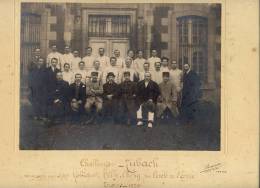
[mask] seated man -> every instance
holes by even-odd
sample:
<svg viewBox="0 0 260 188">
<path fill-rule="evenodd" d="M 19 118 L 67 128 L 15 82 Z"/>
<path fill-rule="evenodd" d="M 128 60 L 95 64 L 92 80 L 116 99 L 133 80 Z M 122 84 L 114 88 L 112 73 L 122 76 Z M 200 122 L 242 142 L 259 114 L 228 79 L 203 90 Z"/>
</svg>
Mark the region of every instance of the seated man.
<svg viewBox="0 0 260 188">
<path fill-rule="evenodd" d="M 72 116 L 73 119 L 71 120 L 77 120 L 79 117 L 80 114 L 81 116 L 84 111 L 84 106 L 86 98 L 86 89 L 85 84 L 84 84 L 81 82 L 82 76 L 81 74 L 76 74 L 75 77 L 75 82 L 70 85 L 69 94 L 70 92 L 69 99 L 70 104 L 71 108 Z"/>
<path fill-rule="evenodd" d="M 154 120 L 155 104 L 156 106 L 157 99 L 160 94 L 160 92 L 159 87 L 157 83 L 151 80 L 151 73 L 147 72 L 146 72 L 144 76 L 145 76 L 144 80 L 138 82 L 137 87 L 137 99 L 140 107 L 138 111 L 137 112 L 137 120 L 138 118 L 137 126 L 139 126 L 143 125 L 143 112 L 147 113 L 148 111 L 148 127 L 151 128 L 152 128 Z"/>
<path fill-rule="evenodd" d="M 49 106 L 48 115 L 50 119 L 56 123 L 58 123 L 62 120 L 64 120 L 64 117 L 68 111 L 68 94 L 69 84 L 65 81 L 63 79 L 62 71 L 61 73 L 60 71 L 56 73 L 56 80 L 57 78 L 55 85 L 54 90 L 51 91 L 49 101 Z"/>
<path fill-rule="evenodd" d="M 136 87 L 136 83 L 130 80 L 130 72 L 124 72 L 123 77 L 124 75 L 124 79 L 123 81 L 119 86 L 119 95 L 121 100 L 120 101 L 120 111 L 122 114 L 122 116 L 125 112 L 127 115 L 127 125 L 129 125 L 133 123 L 135 119 L 135 115 L 137 110 L 136 97 L 136 91 L 137 93 Z"/>
<path fill-rule="evenodd" d="M 177 106 L 177 91 L 173 83 L 169 81 L 170 76 L 170 73 L 168 72 L 163 72 L 163 82 L 159 84 L 160 91 L 161 95 L 158 97 L 157 104 L 157 117 L 163 119 L 164 117 L 164 113 L 166 116 L 166 118 L 169 118 L 166 113 L 168 109 L 168 111 L 173 115 L 173 117 L 177 118 L 178 114 L 179 114 Z"/>
<path fill-rule="evenodd" d="M 98 72 L 92 72 L 91 74 L 91 78 L 86 84 L 86 93 L 87 97 L 85 106 L 85 110 L 89 116 L 92 111 L 92 107 L 95 107 L 96 112 L 90 122 L 96 121 L 97 116 L 100 116 L 101 114 L 103 99 L 102 100 L 103 88 L 102 83 L 98 81 Z"/>
<path fill-rule="evenodd" d="M 117 110 L 118 100 L 117 101 L 118 93 L 118 84 L 116 84 L 114 80 L 115 78 L 115 76 L 113 72 L 109 72 L 107 76 L 108 77 L 107 80 L 108 80 L 103 86 L 103 94 L 104 104 L 104 115 L 108 116 L 112 116 L 112 117 L 114 121 L 118 119 L 116 119 L 117 114 Z"/>
</svg>

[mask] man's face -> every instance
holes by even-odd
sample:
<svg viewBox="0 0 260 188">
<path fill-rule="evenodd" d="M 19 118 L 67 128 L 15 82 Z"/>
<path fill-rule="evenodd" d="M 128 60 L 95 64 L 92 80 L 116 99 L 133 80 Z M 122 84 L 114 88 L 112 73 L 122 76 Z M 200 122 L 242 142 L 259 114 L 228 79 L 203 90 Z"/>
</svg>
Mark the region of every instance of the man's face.
<svg viewBox="0 0 260 188">
<path fill-rule="evenodd" d="M 102 56 L 104 55 L 104 50 L 105 49 L 101 48 L 99 50 L 99 55 Z"/>
<path fill-rule="evenodd" d="M 80 70 L 84 70 L 85 66 L 86 65 L 82 62 L 79 63 L 79 68 Z"/>
<path fill-rule="evenodd" d="M 125 81 L 130 81 L 130 75 L 129 74 L 125 74 L 124 77 Z"/>
<path fill-rule="evenodd" d="M 128 53 L 128 56 L 132 58 L 134 57 L 134 53 L 131 49 Z"/>
<path fill-rule="evenodd" d="M 116 64 L 116 59 L 115 58 L 111 58 L 110 62 L 111 66 L 115 66 Z"/>
<path fill-rule="evenodd" d="M 143 52 L 142 51 L 138 51 L 138 55 L 137 53 L 138 58 L 142 58 L 143 56 Z"/>
<path fill-rule="evenodd" d="M 169 76 L 163 76 L 163 80 L 164 82 L 168 82 L 169 80 Z"/>
<path fill-rule="evenodd" d="M 149 64 L 147 63 L 146 62 L 143 66 L 145 71 L 149 71 Z"/>
<path fill-rule="evenodd" d="M 80 74 L 76 74 L 75 77 L 75 82 L 79 83 L 80 81 L 81 83 L 82 75 Z"/>
<path fill-rule="evenodd" d="M 40 58 L 37 63 L 39 67 L 40 66 L 43 66 L 44 62 L 44 60 Z"/>
<path fill-rule="evenodd" d="M 165 59 L 162 60 L 162 65 L 163 67 L 167 67 L 168 65 L 168 61 Z"/>
<path fill-rule="evenodd" d="M 120 57 L 120 51 L 119 50 L 115 50 L 114 53 L 115 57 Z"/>
<path fill-rule="evenodd" d="M 191 67 L 187 64 L 184 64 L 184 71 L 187 72 L 190 68 Z"/>
<path fill-rule="evenodd" d="M 92 52 L 92 49 L 91 48 L 87 48 L 86 54 L 89 56 L 91 56 Z"/>
<path fill-rule="evenodd" d="M 145 73 L 144 77 L 145 81 L 150 81 L 151 79 L 151 74 L 149 73 Z"/>
<path fill-rule="evenodd" d="M 35 52 L 35 56 L 40 56 L 41 51 L 40 50 L 38 47 L 37 50 L 36 48 L 34 54 Z"/>
<path fill-rule="evenodd" d="M 92 75 L 92 81 L 95 82 L 98 80 L 98 76 L 96 75 Z"/>
<path fill-rule="evenodd" d="M 108 75 L 108 81 L 112 82 L 113 80 L 114 82 L 114 76 L 110 75 L 109 77 Z"/>
<path fill-rule="evenodd" d="M 61 72 L 59 72 L 56 74 L 56 78 L 58 82 L 59 81 L 63 80 L 63 76 Z"/>
<path fill-rule="evenodd" d="M 132 63 L 132 60 L 129 56 L 128 58 L 127 56 L 126 61 L 125 63 L 127 68 L 130 68 Z"/>
<path fill-rule="evenodd" d="M 65 47 L 64 52 L 65 50 L 66 55 L 67 54 L 70 52 L 70 48 L 69 47 Z"/>
<path fill-rule="evenodd" d="M 78 51 L 74 51 L 73 54 L 74 57 L 78 57 L 79 56 L 79 52 Z"/>
<path fill-rule="evenodd" d="M 97 71 L 100 67 L 100 62 L 99 61 L 95 61 L 94 63 L 94 67 Z"/>
<path fill-rule="evenodd" d="M 58 66 L 57 65 L 57 60 L 56 59 L 52 59 L 51 61 L 51 65 L 54 67 Z"/>
<path fill-rule="evenodd" d="M 160 62 L 156 62 L 155 64 L 155 68 L 158 72 L 159 71 L 161 66 Z"/>
<path fill-rule="evenodd" d="M 153 57 L 156 57 L 157 55 L 157 51 L 156 50 L 152 50 L 152 53 L 151 53 Z"/>
<path fill-rule="evenodd" d="M 176 62 L 172 62 L 172 69 L 176 69 L 177 67 L 177 63 Z"/>
<path fill-rule="evenodd" d="M 52 47 L 52 51 L 55 52 L 57 51 L 57 49 L 56 45 L 53 45 Z"/>
<path fill-rule="evenodd" d="M 64 70 L 67 72 L 68 72 L 70 68 L 69 64 L 65 64 L 64 66 Z"/>
</svg>

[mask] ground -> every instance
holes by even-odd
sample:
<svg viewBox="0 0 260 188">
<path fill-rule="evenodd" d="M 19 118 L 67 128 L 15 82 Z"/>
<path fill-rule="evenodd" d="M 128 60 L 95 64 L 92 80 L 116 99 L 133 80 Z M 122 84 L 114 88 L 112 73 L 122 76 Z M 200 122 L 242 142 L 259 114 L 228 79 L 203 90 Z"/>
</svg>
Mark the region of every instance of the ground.
<svg viewBox="0 0 260 188">
<path fill-rule="evenodd" d="M 213 104 L 208 102 L 201 102 L 198 109 L 197 116 L 197 120 L 190 126 L 183 124 L 178 124 L 174 121 L 167 123 L 158 123 L 151 129 L 145 127 L 129 126 L 121 124 L 115 124 L 106 122 L 96 125 L 82 125 L 70 123 L 66 123 L 49 126 L 39 121 L 34 120 L 30 117 L 31 109 L 31 105 L 21 105 L 20 115 L 21 119 L 20 124 L 20 149 L 25 150 L 103 150 L 101 149 L 108 150 L 220 150 L 220 125 L 219 108 Z"/>
</svg>

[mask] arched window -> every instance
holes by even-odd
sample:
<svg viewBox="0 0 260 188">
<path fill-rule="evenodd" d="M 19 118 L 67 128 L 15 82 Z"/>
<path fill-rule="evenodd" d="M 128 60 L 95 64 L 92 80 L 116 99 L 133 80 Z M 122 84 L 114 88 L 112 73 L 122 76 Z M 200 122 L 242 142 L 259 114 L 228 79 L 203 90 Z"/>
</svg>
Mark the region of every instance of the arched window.
<svg viewBox="0 0 260 188">
<path fill-rule="evenodd" d="M 178 56 L 179 64 L 180 68 L 182 68 L 184 63 L 188 63 L 187 62 L 191 65 L 192 69 L 198 73 L 201 79 L 201 81 L 206 82 L 207 80 L 207 62 L 208 56 L 207 58 L 208 52 L 207 54 L 208 42 L 208 33 L 207 18 L 202 17 L 198 16 L 183 16 L 185 17 L 181 17 L 177 18 L 178 38 Z"/>
</svg>

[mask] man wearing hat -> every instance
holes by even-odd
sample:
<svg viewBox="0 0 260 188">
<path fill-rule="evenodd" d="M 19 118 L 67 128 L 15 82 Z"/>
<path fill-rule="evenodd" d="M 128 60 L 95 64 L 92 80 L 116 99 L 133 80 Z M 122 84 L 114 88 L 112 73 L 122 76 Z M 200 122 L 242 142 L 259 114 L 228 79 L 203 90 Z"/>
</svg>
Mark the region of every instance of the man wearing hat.
<svg viewBox="0 0 260 188">
<path fill-rule="evenodd" d="M 118 92 L 119 88 L 117 83 L 115 83 L 114 78 L 115 80 L 115 76 L 113 72 L 109 72 L 107 75 L 107 81 L 103 86 L 103 96 L 104 102 L 103 100 L 104 108 L 104 114 L 107 116 L 112 116 L 113 120 L 116 120 L 117 111 L 118 103 L 117 96 L 118 98 Z"/>
<path fill-rule="evenodd" d="M 86 98 L 85 110 L 89 116 L 92 110 L 92 107 L 95 107 L 95 112 L 96 112 L 91 120 L 91 122 L 94 121 L 96 121 L 96 118 L 101 115 L 101 113 L 103 102 L 102 96 L 103 94 L 103 88 L 102 83 L 98 81 L 98 72 L 92 72 L 91 74 L 91 78 L 86 84 L 86 92 L 87 100 Z"/>
<path fill-rule="evenodd" d="M 169 81 L 170 75 L 170 73 L 168 72 L 163 72 L 162 74 L 163 78 L 163 82 L 159 84 L 160 92 L 161 93 L 157 101 L 157 117 L 163 119 L 165 114 L 167 119 L 169 117 L 167 113 L 164 113 L 168 110 L 176 119 L 179 113 L 177 107 L 177 92 L 176 88 L 173 83 Z"/>
<path fill-rule="evenodd" d="M 78 120 L 79 120 L 80 114 L 81 116 L 84 111 L 84 106 L 86 98 L 86 90 L 85 83 L 84 85 L 81 81 L 82 79 L 82 75 L 78 73 L 78 74 L 75 75 L 75 82 L 70 85 L 69 94 L 69 100 L 71 108 L 72 118 L 73 121 Z"/>
<path fill-rule="evenodd" d="M 144 76 L 145 76 L 144 80 L 140 81 L 137 85 L 137 99 L 139 106 L 140 106 L 138 111 L 137 112 L 137 117 L 138 123 L 137 121 L 137 126 L 139 126 L 143 125 L 143 113 L 148 114 L 148 127 L 151 128 L 152 128 L 154 120 L 155 104 L 156 106 L 157 99 L 160 94 L 160 92 L 159 87 L 157 83 L 151 80 L 151 73 L 147 72 L 146 72 Z"/>
<path fill-rule="evenodd" d="M 124 72 L 123 75 L 123 81 L 119 86 L 120 107 L 120 108 L 119 112 L 123 113 L 119 115 L 124 116 L 125 112 L 127 116 L 127 118 L 126 116 L 127 122 L 128 125 L 133 124 L 136 118 L 135 117 L 135 116 L 137 109 L 136 98 L 137 86 L 135 82 L 131 81 L 130 76 L 130 72 Z"/>
</svg>

